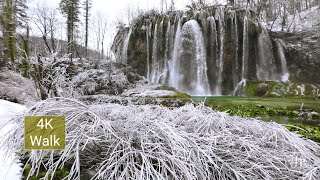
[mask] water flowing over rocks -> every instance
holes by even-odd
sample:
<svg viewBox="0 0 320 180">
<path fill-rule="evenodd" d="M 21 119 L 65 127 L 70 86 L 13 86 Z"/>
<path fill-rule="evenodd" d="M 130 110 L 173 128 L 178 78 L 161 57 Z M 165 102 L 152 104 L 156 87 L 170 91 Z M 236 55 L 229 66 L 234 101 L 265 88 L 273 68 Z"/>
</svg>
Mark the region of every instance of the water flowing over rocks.
<svg viewBox="0 0 320 180">
<path fill-rule="evenodd" d="M 239 94 L 238 89 L 249 81 L 259 82 L 270 81 L 288 81 L 290 75 L 286 60 L 285 43 L 280 39 L 272 39 L 269 34 L 268 30 L 258 21 L 254 12 L 222 6 L 213 6 L 194 11 L 188 11 L 184 12 L 178 11 L 169 12 L 161 15 L 154 12 L 149 14 L 143 15 L 136 19 L 129 28 L 124 28 L 120 30 L 115 38 L 112 48 L 116 56 L 118 62 L 126 63 L 136 70 L 138 74 L 146 77 L 150 83 L 159 83 L 169 85 L 174 87 L 178 90 L 193 95 L 234 95 Z"/>
</svg>

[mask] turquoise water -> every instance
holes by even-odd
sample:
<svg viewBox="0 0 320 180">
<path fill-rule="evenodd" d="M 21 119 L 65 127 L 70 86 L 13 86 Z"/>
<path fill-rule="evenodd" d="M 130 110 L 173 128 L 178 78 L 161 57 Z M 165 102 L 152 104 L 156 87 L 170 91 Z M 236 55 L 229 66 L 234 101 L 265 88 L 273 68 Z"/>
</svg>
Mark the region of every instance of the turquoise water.
<svg viewBox="0 0 320 180">
<path fill-rule="evenodd" d="M 276 122 L 280 124 L 297 124 L 313 126 L 320 126 L 320 122 L 312 120 L 306 119 L 308 118 L 300 118 L 302 117 L 296 118 L 281 116 L 259 116 L 261 117 L 256 117 L 256 118 L 266 122 L 270 122 L 271 121 Z"/>
</svg>

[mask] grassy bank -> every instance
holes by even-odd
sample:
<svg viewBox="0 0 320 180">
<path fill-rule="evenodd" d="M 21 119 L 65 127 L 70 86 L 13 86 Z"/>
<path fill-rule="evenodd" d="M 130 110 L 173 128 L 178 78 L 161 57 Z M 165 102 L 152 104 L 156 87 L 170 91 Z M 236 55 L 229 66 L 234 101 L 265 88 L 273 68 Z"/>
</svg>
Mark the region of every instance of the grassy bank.
<svg viewBox="0 0 320 180">
<path fill-rule="evenodd" d="M 207 97 L 195 96 L 191 98 L 196 101 L 201 101 L 205 99 L 206 99 L 206 104 L 217 107 L 217 106 L 226 107 L 235 107 L 243 105 L 243 106 L 252 107 L 264 106 L 265 107 L 279 109 L 292 110 L 296 110 L 301 108 L 302 102 L 303 104 L 303 109 L 314 110 L 312 111 L 320 112 L 320 100 L 315 99 L 299 98 L 278 98 L 272 97 L 268 98 L 250 97 L 245 97 L 223 96 L 217 96 Z"/>
</svg>

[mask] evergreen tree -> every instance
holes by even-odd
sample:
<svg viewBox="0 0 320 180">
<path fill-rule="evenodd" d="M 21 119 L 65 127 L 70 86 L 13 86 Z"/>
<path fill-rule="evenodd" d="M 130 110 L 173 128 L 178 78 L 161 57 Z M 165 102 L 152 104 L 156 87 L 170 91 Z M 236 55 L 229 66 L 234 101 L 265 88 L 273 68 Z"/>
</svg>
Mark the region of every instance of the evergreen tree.
<svg viewBox="0 0 320 180">
<path fill-rule="evenodd" d="M 25 29 L 27 29 L 27 23 L 26 23 L 28 19 L 27 13 L 26 11 L 28 8 L 26 4 L 26 0 L 10 0 L 13 1 L 14 7 L 14 14 L 15 20 L 17 24 L 17 26 L 21 27 Z"/>
<path fill-rule="evenodd" d="M 82 5 L 84 5 L 85 15 L 84 14 L 85 20 L 85 44 L 86 52 L 86 56 L 88 56 L 88 43 L 89 31 L 88 33 L 89 29 L 89 24 L 90 10 L 92 6 L 92 0 L 85 0 L 84 4 Z"/>
<path fill-rule="evenodd" d="M 26 0 L 3 0 L 1 3 L 2 10 L 0 18 L 0 22 L 2 30 L 3 38 L 3 55 L 6 62 L 11 61 L 13 64 L 17 56 L 17 43 L 16 45 L 17 40 L 17 36 L 16 29 L 18 26 L 22 28 L 26 28 L 27 15 L 26 12 L 27 7 L 26 4 Z"/>
<path fill-rule="evenodd" d="M 2 6 L 2 11 L 0 20 L 2 28 L 3 38 L 3 52 L 4 58 L 6 61 L 11 60 L 12 64 L 13 63 L 16 57 L 16 23 L 14 13 L 14 2 L 11 0 L 4 0 Z"/>
<path fill-rule="evenodd" d="M 68 54 L 69 52 L 71 54 L 70 59 L 72 63 L 73 55 L 73 54 L 75 50 L 75 40 L 77 23 L 80 21 L 79 16 L 80 13 L 79 0 L 61 0 L 60 4 L 60 8 L 63 14 L 66 16 L 67 20 L 67 34 L 68 50 Z"/>
</svg>

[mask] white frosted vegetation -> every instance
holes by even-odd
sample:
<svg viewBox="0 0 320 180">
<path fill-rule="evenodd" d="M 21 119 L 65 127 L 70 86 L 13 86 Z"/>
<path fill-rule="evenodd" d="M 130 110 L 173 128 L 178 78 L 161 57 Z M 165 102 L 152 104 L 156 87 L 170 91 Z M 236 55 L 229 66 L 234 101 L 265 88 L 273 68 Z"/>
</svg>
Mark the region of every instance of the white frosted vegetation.
<svg viewBox="0 0 320 180">
<path fill-rule="evenodd" d="M 32 151 L 28 162 L 32 165 L 31 174 L 36 174 L 41 163 L 46 167 L 47 176 L 68 162 L 72 164 L 69 179 L 74 179 L 80 174 L 80 167 L 92 167 L 91 170 L 95 173 L 94 178 L 103 179 L 248 179 L 284 179 L 319 178 L 320 159 L 319 157 L 320 147 L 312 141 L 303 139 L 276 123 L 269 123 L 237 117 L 232 117 L 227 114 L 213 111 L 203 106 L 188 105 L 178 108 L 170 109 L 165 107 L 147 105 L 137 106 L 131 105 L 101 104 L 87 105 L 72 99 L 64 99 L 60 98 L 43 101 L 30 108 L 26 115 L 65 115 L 67 122 L 67 146 L 65 151 Z M 6 141 L 11 150 L 23 149 L 23 125 L 20 117 L 14 134 Z"/>
<path fill-rule="evenodd" d="M 0 73 L 0 97 L 4 98 L 5 99 L 15 100 L 20 103 L 27 103 L 31 101 L 36 101 L 40 99 L 37 96 L 37 92 L 33 83 L 33 82 L 10 70 L 1 70 Z"/>
</svg>

